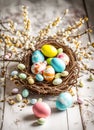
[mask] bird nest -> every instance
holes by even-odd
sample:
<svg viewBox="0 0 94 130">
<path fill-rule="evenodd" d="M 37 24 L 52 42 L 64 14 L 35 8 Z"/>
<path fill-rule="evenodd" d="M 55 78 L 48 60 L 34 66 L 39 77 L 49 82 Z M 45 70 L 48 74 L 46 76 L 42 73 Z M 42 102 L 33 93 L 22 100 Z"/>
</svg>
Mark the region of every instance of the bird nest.
<svg viewBox="0 0 94 130">
<path fill-rule="evenodd" d="M 63 81 L 61 84 L 57 85 L 53 85 L 52 82 L 45 81 L 45 80 L 41 82 L 35 81 L 34 84 L 30 85 L 27 80 L 28 79 L 23 80 L 19 78 L 16 78 L 15 81 L 16 84 L 19 84 L 31 90 L 32 93 L 44 94 L 47 95 L 45 94 L 57 95 L 62 92 L 65 91 L 69 90 L 72 87 L 77 83 L 77 79 L 79 72 L 79 68 L 77 63 L 76 56 L 72 49 L 67 46 L 66 46 L 62 43 L 60 43 L 53 39 L 46 39 L 48 40 L 43 40 L 39 42 L 35 45 L 35 49 L 38 50 L 42 49 L 41 48 L 44 44 L 48 44 L 52 45 L 57 48 L 55 49 L 61 48 L 63 49 L 63 53 L 64 52 L 68 55 L 70 60 L 68 65 L 66 67 L 66 72 L 67 70 L 69 74 L 65 77 L 62 77 L 62 81 Z M 33 52 L 32 50 L 28 50 L 25 54 L 25 56 L 23 58 L 21 64 L 22 62 L 25 66 L 26 67 L 25 70 L 18 70 L 20 74 L 22 72 L 26 74 L 28 78 L 30 76 L 34 78 L 35 80 L 35 76 L 31 71 L 31 65 L 32 65 L 31 61 L 31 57 Z"/>
</svg>

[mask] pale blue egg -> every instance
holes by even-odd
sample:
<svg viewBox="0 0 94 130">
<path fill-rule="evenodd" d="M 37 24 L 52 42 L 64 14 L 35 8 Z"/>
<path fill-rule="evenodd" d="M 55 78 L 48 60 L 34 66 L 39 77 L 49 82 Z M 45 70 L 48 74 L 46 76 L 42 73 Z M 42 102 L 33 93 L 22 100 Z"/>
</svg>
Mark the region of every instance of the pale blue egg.
<svg viewBox="0 0 94 130">
<path fill-rule="evenodd" d="M 16 76 L 18 75 L 18 71 L 14 70 L 15 71 L 12 71 L 10 75 L 13 76 L 17 75 Z"/>
<path fill-rule="evenodd" d="M 66 92 L 62 93 L 58 96 L 58 97 L 56 101 L 56 108 L 59 110 L 65 110 L 71 106 L 72 106 L 73 102 L 73 99 L 70 93 Z"/>
<path fill-rule="evenodd" d="M 25 98 L 29 96 L 29 90 L 28 89 L 24 89 L 22 92 L 22 96 Z"/>
<path fill-rule="evenodd" d="M 36 80 L 39 81 L 43 81 L 44 79 L 44 78 L 41 74 L 37 74 L 36 76 Z"/>
<path fill-rule="evenodd" d="M 37 104 L 37 99 L 34 98 L 30 100 L 30 102 L 33 106 L 36 102 Z"/>
<path fill-rule="evenodd" d="M 52 59 L 50 64 L 52 65 L 56 72 L 63 72 L 65 70 L 66 66 L 64 62 L 59 58 L 54 58 Z"/>
<path fill-rule="evenodd" d="M 34 51 L 31 58 L 33 63 L 39 62 L 43 62 L 45 58 L 44 57 L 44 56 L 41 52 L 40 50 L 35 50 L 37 51 Z"/>
</svg>

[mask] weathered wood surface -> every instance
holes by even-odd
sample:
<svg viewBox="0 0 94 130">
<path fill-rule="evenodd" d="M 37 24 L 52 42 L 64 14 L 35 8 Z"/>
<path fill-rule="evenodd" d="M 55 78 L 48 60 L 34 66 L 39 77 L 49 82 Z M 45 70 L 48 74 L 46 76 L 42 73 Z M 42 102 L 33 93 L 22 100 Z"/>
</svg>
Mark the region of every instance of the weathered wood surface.
<svg viewBox="0 0 94 130">
<path fill-rule="evenodd" d="M 55 108 L 55 101 L 56 97 L 52 98 L 52 97 L 47 98 L 49 97 L 44 98 L 43 96 L 43 100 L 45 100 L 45 102 L 49 103 L 52 109 L 52 113 L 51 117 L 49 117 L 46 123 L 42 126 L 37 126 L 36 123 L 36 119 L 33 115 L 31 108 L 31 106 L 28 106 L 23 109 L 22 110 L 18 107 L 19 103 L 13 106 L 10 106 L 7 102 L 1 103 L 0 104 L 0 125 L 1 129 L 0 130 L 24 130 L 28 129 L 28 130 L 32 129 L 37 130 L 49 130 L 53 128 L 55 130 L 94 130 L 94 107 L 90 102 L 88 106 L 85 105 L 89 102 L 85 101 L 82 105 L 75 105 L 75 107 L 70 108 L 66 111 L 58 113 Z M 63 11 L 67 8 L 70 10 L 68 17 L 66 17 L 66 20 L 64 20 L 63 24 L 65 27 L 67 22 L 72 23 L 72 21 L 88 14 L 89 19 L 90 17 L 90 22 L 88 23 L 88 27 L 92 22 L 92 25 L 94 21 L 94 17 L 92 13 L 94 9 L 94 5 L 93 1 L 89 0 L 44 0 L 29 0 L 31 1 L 19 0 L 15 1 L 11 0 L 0 0 L 0 8 L 1 12 L 0 17 L 3 18 L 7 16 L 11 17 L 15 20 L 15 16 L 12 14 L 18 12 L 18 10 L 20 6 L 18 5 L 24 5 L 22 4 L 29 6 L 29 11 L 32 24 L 32 34 L 36 34 L 45 24 L 53 19 L 57 16 L 62 16 Z M 77 92 L 74 93 L 78 93 L 80 97 L 86 99 L 91 98 L 93 102 L 94 95 L 93 97 L 94 87 L 94 85 L 93 87 L 94 82 L 87 82 L 88 75 L 84 74 L 82 78 L 85 87 L 82 88 Z M 13 87 L 15 87 L 13 83 L 7 80 L 5 88 L 0 86 L 0 99 L 3 99 L 9 95 Z M 86 41 L 90 41 L 94 42 L 93 39 L 94 39 L 92 35 L 88 36 L 87 34 L 82 40 L 84 45 Z M 11 71 L 11 67 L 12 69 L 15 63 L 11 63 L 8 67 L 8 71 Z M 87 25 L 83 27 L 86 29 Z M 34 97 L 32 94 L 30 98 Z M 42 96 L 38 96 L 39 99 Z M 18 16 L 16 19 L 19 20 Z M 21 92 L 22 88 L 20 88 Z M 93 62 L 92 65 L 94 64 Z M 75 97 L 76 99 L 76 94 Z"/>
</svg>

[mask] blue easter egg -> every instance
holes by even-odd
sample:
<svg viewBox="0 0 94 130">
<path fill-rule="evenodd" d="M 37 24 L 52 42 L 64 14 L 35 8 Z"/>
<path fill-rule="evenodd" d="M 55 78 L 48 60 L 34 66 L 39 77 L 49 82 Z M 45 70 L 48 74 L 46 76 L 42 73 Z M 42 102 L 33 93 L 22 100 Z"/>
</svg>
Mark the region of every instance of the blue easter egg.
<svg viewBox="0 0 94 130">
<path fill-rule="evenodd" d="M 43 62 L 45 58 L 44 57 L 44 56 L 41 52 L 40 50 L 35 50 L 37 51 L 34 51 L 31 58 L 33 63 L 39 62 Z"/>
<path fill-rule="evenodd" d="M 29 96 L 29 90 L 28 89 L 24 89 L 22 92 L 22 96 L 25 98 Z"/>
<path fill-rule="evenodd" d="M 37 74 L 36 76 L 36 80 L 39 81 L 43 81 L 44 79 L 44 78 L 41 74 Z"/>
<path fill-rule="evenodd" d="M 71 106 L 72 106 L 73 102 L 73 100 L 71 94 L 67 92 L 63 92 L 65 93 L 61 93 L 58 97 L 56 101 L 56 108 L 59 110 L 65 110 Z"/>
<path fill-rule="evenodd" d="M 15 70 L 11 72 L 11 76 L 17 76 L 18 75 L 18 71 Z"/>
<path fill-rule="evenodd" d="M 52 65 L 56 72 L 63 72 L 64 71 L 66 66 L 64 62 L 59 58 L 54 58 L 52 59 L 50 64 Z"/>
</svg>

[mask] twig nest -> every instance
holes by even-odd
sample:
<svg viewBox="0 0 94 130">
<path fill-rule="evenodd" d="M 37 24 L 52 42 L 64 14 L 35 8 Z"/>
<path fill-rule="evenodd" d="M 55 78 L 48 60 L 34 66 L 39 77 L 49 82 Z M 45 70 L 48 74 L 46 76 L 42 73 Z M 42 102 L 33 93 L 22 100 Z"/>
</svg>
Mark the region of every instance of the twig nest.
<svg viewBox="0 0 94 130">
<path fill-rule="evenodd" d="M 20 63 L 17 67 L 18 74 L 17 74 L 15 79 L 18 84 L 22 85 L 25 87 L 29 88 L 32 92 L 42 94 L 51 94 L 56 95 L 60 93 L 69 89 L 77 83 L 77 79 L 79 72 L 79 68 L 76 59 L 75 53 L 67 46 L 66 46 L 62 43 L 60 43 L 55 40 L 51 38 L 51 40 L 49 37 L 49 39 L 41 41 L 40 41 L 35 45 L 35 49 L 36 49 L 33 53 L 32 50 L 30 50 L 26 51 L 26 53 L 23 58 L 22 63 Z M 12 74 L 12 76 L 14 75 L 16 74 Z"/>
</svg>

